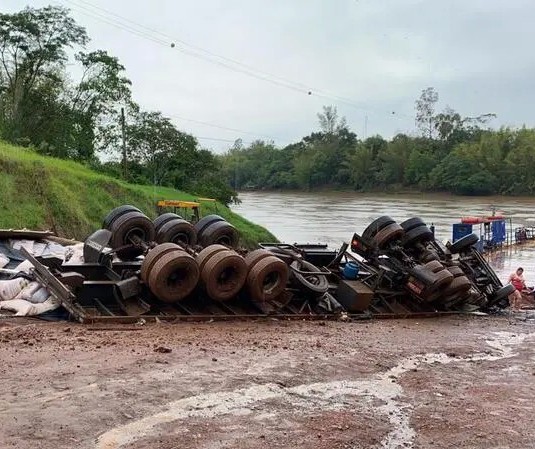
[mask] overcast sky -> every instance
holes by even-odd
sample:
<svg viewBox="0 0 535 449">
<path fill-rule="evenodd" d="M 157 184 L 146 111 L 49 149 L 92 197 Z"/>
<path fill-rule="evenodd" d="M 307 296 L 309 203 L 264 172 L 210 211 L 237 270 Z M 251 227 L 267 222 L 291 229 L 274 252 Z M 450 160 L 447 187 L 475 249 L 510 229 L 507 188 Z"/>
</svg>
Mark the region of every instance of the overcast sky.
<svg viewBox="0 0 535 449">
<path fill-rule="evenodd" d="M 253 140 L 257 138 L 272 139 L 280 146 L 296 141 L 318 128 L 317 113 L 327 104 L 336 105 L 340 114 L 346 117 L 351 129 L 363 138 L 367 116 L 367 135 L 380 134 L 388 138 L 399 132 L 415 132 L 414 103 L 423 88 L 433 86 L 439 93 L 439 110 L 448 105 L 467 116 L 493 112 L 498 116 L 493 125 L 534 126 L 535 84 L 535 1 L 531 0 L 215 0 L 184 1 L 180 0 L 73 0 L 45 1 L 2 0 L 2 11 L 16 11 L 27 5 L 39 7 L 52 3 L 69 7 L 77 21 L 86 28 L 91 39 L 88 49 L 105 49 L 120 59 L 133 83 L 134 99 L 146 109 L 159 110 L 173 118 L 179 128 L 201 138 Z M 181 49 L 193 50 L 178 41 L 192 45 L 252 67 L 256 75 L 275 80 L 270 74 L 306 87 L 289 89 L 230 69 L 184 53 Z M 112 13 L 136 23 L 126 25 L 139 30 L 138 24 L 171 36 L 167 38 L 145 29 L 143 38 L 125 30 L 125 23 Z M 202 145 L 223 152 L 231 143 L 200 138 Z M 246 131 L 251 134 L 221 129 L 183 120 L 185 118 Z M 92 9 L 91 4 L 103 9 Z"/>
</svg>

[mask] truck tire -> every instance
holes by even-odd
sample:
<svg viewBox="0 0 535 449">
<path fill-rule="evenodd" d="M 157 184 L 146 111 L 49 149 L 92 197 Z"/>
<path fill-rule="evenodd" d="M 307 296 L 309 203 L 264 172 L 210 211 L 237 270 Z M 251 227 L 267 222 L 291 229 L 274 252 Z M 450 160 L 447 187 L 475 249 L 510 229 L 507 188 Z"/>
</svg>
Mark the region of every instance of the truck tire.
<svg viewBox="0 0 535 449">
<path fill-rule="evenodd" d="M 208 246 L 200 251 L 196 256 L 196 260 L 199 266 L 200 271 L 202 273 L 204 266 L 209 259 L 216 254 L 222 251 L 226 251 L 229 249 L 222 245 L 215 244 L 217 245 L 212 245 Z"/>
<path fill-rule="evenodd" d="M 400 225 L 396 223 L 391 224 L 386 226 L 377 233 L 373 238 L 375 242 L 380 249 L 384 249 L 388 244 L 395 240 L 399 240 L 404 234 L 404 232 Z"/>
<path fill-rule="evenodd" d="M 174 213 L 165 213 L 161 215 L 160 215 L 153 221 L 156 232 L 157 234 L 161 226 L 170 221 L 176 219 L 182 219 L 182 217 Z"/>
<path fill-rule="evenodd" d="M 144 259 L 141 265 L 140 273 L 140 277 L 143 282 L 147 283 L 150 272 L 155 263 L 163 256 L 169 253 L 177 251 L 184 251 L 181 247 L 173 243 L 163 243 L 149 250 Z"/>
<path fill-rule="evenodd" d="M 515 287 L 512 284 L 508 284 L 496 290 L 492 296 L 492 300 L 495 301 L 499 301 L 506 298 L 510 295 L 515 291 Z"/>
<path fill-rule="evenodd" d="M 143 214 L 139 212 L 132 211 L 118 217 L 112 224 L 110 228 L 112 235 L 110 245 L 113 249 L 117 249 L 123 246 L 131 244 L 131 238 L 135 236 L 144 242 L 149 242 L 154 241 L 155 235 L 154 225 L 151 220 Z M 118 256 L 123 260 L 131 260 L 143 253 L 142 248 L 136 247 L 131 247 L 116 251 Z"/>
<path fill-rule="evenodd" d="M 436 260 L 435 260 L 425 263 L 424 266 L 424 267 L 430 270 L 434 273 L 436 273 L 440 271 L 445 269 L 444 265 L 440 262 Z"/>
<path fill-rule="evenodd" d="M 380 231 L 385 227 L 396 222 L 390 216 L 381 216 L 375 220 L 363 231 L 362 236 L 363 239 L 370 240 Z"/>
<path fill-rule="evenodd" d="M 272 254 L 274 253 L 262 248 L 261 249 L 257 249 L 252 251 L 245 255 L 244 259 L 247 266 L 250 271 L 256 263 L 257 263 L 264 258 L 272 256 L 277 257 Z"/>
<path fill-rule="evenodd" d="M 201 278 L 204 289 L 209 297 L 216 301 L 225 301 L 235 297 L 245 284 L 248 272 L 244 259 L 234 251 L 230 250 L 215 253 L 205 264 L 201 273 Z"/>
<path fill-rule="evenodd" d="M 198 235 L 199 244 L 204 247 L 214 244 L 221 244 L 233 248 L 237 248 L 239 241 L 239 235 L 237 229 L 229 223 L 225 221 L 220 221 L 212 223 L 201 231 Z"/>
<path fill-rule="evenodd" d="M 404 221 L 400 223 L 400 226 L 405 230 L 403 231 L 407 232 L 415 228 L 422 226 L 426 226 L 426 224 L 422 219 L 418 217 L 414 217 Z"/>
<path fill-rule="evenodd" d="M 449 249 L 452 254 L 456 254 L 472 246 L 480 240 L 477 235 L 472 233 L 463 237 L 452 244 Z"/>
<path fill-rule="evenodd" d="M 152 266 L 148 278 L 149 287 L 152 293 L 160 300 L 167 303 L 174 303 L 179 301 L 190 295 L 197 285 L 199 278 L 199 268 L 194 258 L 183 250 L 165 254 Z"/>
<path fill-rule="evenodd" d="M 270 256 L 259 259 L 250 270 L 247 276 L 247 291 L 253 301 L 258 302 L 265 302 L 273 300 L 279 296 L 285 290 L 289 276 L 289 267 L 281 260 L 274 256 Z"/>
<path fill-rule="evenodd" d="M 223 221 L 227 221 L 225 219 L 218 215 L 212 214 L 213 215 L 208 215 L 202 218 L 194 225 L 195 229 L 197 232 L 197 234 L 200 234 L 204 229 L 210 225 L 215 222 Z"/>
<path fill-rule="evenodd" d="M 170 242 L 192 246 L 196 244 L 197 240 L 197 234 L 192 224 L 185 220 L 181 219 L 171 219 L 160 226 L 160 227 L 156 234 L 156 241 L 159 243 Z"/>
<path fill-rule="evenodd" d="M 431 241 L 434 239 L 434 236 L 427 226 L 419 226 L 405 233 L 405 234 L 401 242 L 401 245 L 406 248 L 410 247 L 417 243 L 423 243 Z"/>
<path fill-rule="evenodd" d="M 295 260 L 290 264 L 291 272 L 290 276 L 295 283 L 297 287 L 305 293 L 316 297 L 320 296 L 327 292 L 329 287 L 329 284 L 326 276 L 321 274 L 307 274 L 306 271 L 312 273 L 320 271 L 319 268 L 311 263 L 304 260 Z M 300 270 L 306 273 L 299 273 L 294 270 Z"/>
<path fill-rule="evenodd" d="M 114 221 L 121 216 L 129 212 L 142 212 L 134 206 L 130 205 L 122 205 L 111 210 L 106 216 L 103 220 L 102 227 L 104 229 L 112 230 L 110 229 Z"/>
<path fill-rule="evenodd" d="M 469 279 L 465 276 L 460 276 L 453 279 L 449 285 L 444 291 L 444 296 L 448 296 L 468 291 L 472 286 L 472 284 Z"/>
</svg>

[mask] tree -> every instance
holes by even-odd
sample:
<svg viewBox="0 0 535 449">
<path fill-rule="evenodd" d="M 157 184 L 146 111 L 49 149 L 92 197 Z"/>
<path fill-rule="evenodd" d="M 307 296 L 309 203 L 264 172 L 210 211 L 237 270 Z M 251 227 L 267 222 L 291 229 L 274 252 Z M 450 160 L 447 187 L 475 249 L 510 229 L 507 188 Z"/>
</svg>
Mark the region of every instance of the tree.
<svg viewBox="0 0 535 449">
<path fill-rule="evenodd" d="M 439 97 L 438 94 L 432 86 L 422 90 L 420 97 L 416 102 L 416 125 L 423 135 L 431 139 L 433 138 L 435 127 L 435 107 Z"/>
<path fill-rule="evenodd" d="M 347 129 L 347 123 L 345 117 L 338 118 L 338 114 L 336 106 L 323 106 L 323 112 L 317 114 L 320 124 L 321 129 L 324 134 L 331 134 L 339 133 L 343 129 Z"/>
<path fill-rule="evenodd" d="M 121 107 L 125 108 L 129 114 L 135 114 L 140 108 L 131 101 L 131 82 L 124 74 L 125 68 L 116 57 L 110 56 L 105 50 L 98 50 L 88 53 L 81 52 L 76 55 L 76 60 L 80 62 L 84 71 L 80 81 L 69 94 L 69 104 L 74 119 L 78 124 L 73 130 L 72 135 L 75 142 L 76 157 L 80 159 L 88 159 L 97 151 L 103 151 L 110 153 L 118 148 L 121 134 L 120 125 L 120 111 Z"/>
<path fill-rule="evenodd" d="M 66 49 L 79 45 L 85 45 L 88 39 L 85 29 L 77 24 L 69 15 L 67 9 L 57 6 L 50 6 L 37 9 L 28 7 L 21 11 L 13 14 L 0 14 L 0 74 L 2 101 L 1 121 L 5 137 L 14 140 L 21 137 L 31 137 L 31 129 L 25 128 L 23 112 L 31 109 L 32 94 L 37 87 L 48 81 L 59 81 L 58 73 L 62 70 L 67 59 Z"/>
</svg>

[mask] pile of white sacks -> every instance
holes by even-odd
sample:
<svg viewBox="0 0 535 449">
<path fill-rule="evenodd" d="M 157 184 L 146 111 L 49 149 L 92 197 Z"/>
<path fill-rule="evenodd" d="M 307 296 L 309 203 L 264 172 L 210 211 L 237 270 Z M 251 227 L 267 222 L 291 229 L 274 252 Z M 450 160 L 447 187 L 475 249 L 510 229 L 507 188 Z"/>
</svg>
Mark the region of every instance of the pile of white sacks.
<svg viewBox="0 0 535 449">
<path fill-rule="evenodd" d="M 0 280 L 0 316 L 6 310 L 18 316 L 33 316 L 57 309 L 61 305 L 59 300 L 50 294 L 49 290 L 38 282 L 29 280 L 22 275 L 8 280 Z M 26 248 L 33 256 L 39 256 L 44 254 L 56 256 L 63 259 L 65 264 L 83 263 L 83 244 L 81 243 L 70 246 L 63 246 L 49 241 L 14 240 L 9 242 L 9 246 L 14 249 Z M 33 268 L 32 263 L 26 260 L 8 271 L 15 273 L 30 275 Z M 10 258 L 0 252 L 0 270 L 10 264 Z"/>
</svg>

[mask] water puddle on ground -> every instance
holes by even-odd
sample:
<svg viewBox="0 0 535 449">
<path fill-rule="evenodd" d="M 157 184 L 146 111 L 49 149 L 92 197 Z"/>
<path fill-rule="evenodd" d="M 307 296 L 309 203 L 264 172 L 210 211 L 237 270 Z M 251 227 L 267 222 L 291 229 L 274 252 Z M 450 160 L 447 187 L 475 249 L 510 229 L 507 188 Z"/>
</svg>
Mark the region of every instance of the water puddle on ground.
<svg viewBox="0 0 535 449">
<path fill-rule="evenodd" d="M 211 418 L 224 415 L 246 415 L 252 413 L 251 406 L 259 402 L 269 400 L 278 400 L 306 412 L 321 410 L 337 410 L 355 406 L 358 401 L 348 402 L 351 398 L 364 399 L 377 399 L 383 403 L 375 411 L 388 417 L 391 425 L 391 430 L 380 443 L 379 447 L 388 449 L 413 447 L 413 441 L 416 435 L 410 424 L 412 405 L 404 399 L 404 392 L 397 380 L 407 372 L 423 366 L 442 365 L 453 363 L 468 363 L 476 361 L 493 361 L 513 357 L 515 353 L 515 348 L 527 339 L 535 337 L 535 333 L 523 334 L 514 334 L 506 332 L 493 333 L 486 341 L 492 352 L 475 353 L 465 357 L 452 357 L 442 353 L 431 353 L 413 356 L 403 359 L 391 369 L 365 380 L 357 381 L 338 381 L 307 384 L 287 388 L 276 384 L 262 384 L 227 392 L 220 392 L 198 395 L 170 402 L 163 411 L 112 429 L 100 436 L 96 445 L 96 449 L 117 449 L 143 438 L 155 435 L 162 424 L 190 418 Z"/>
</svg>

